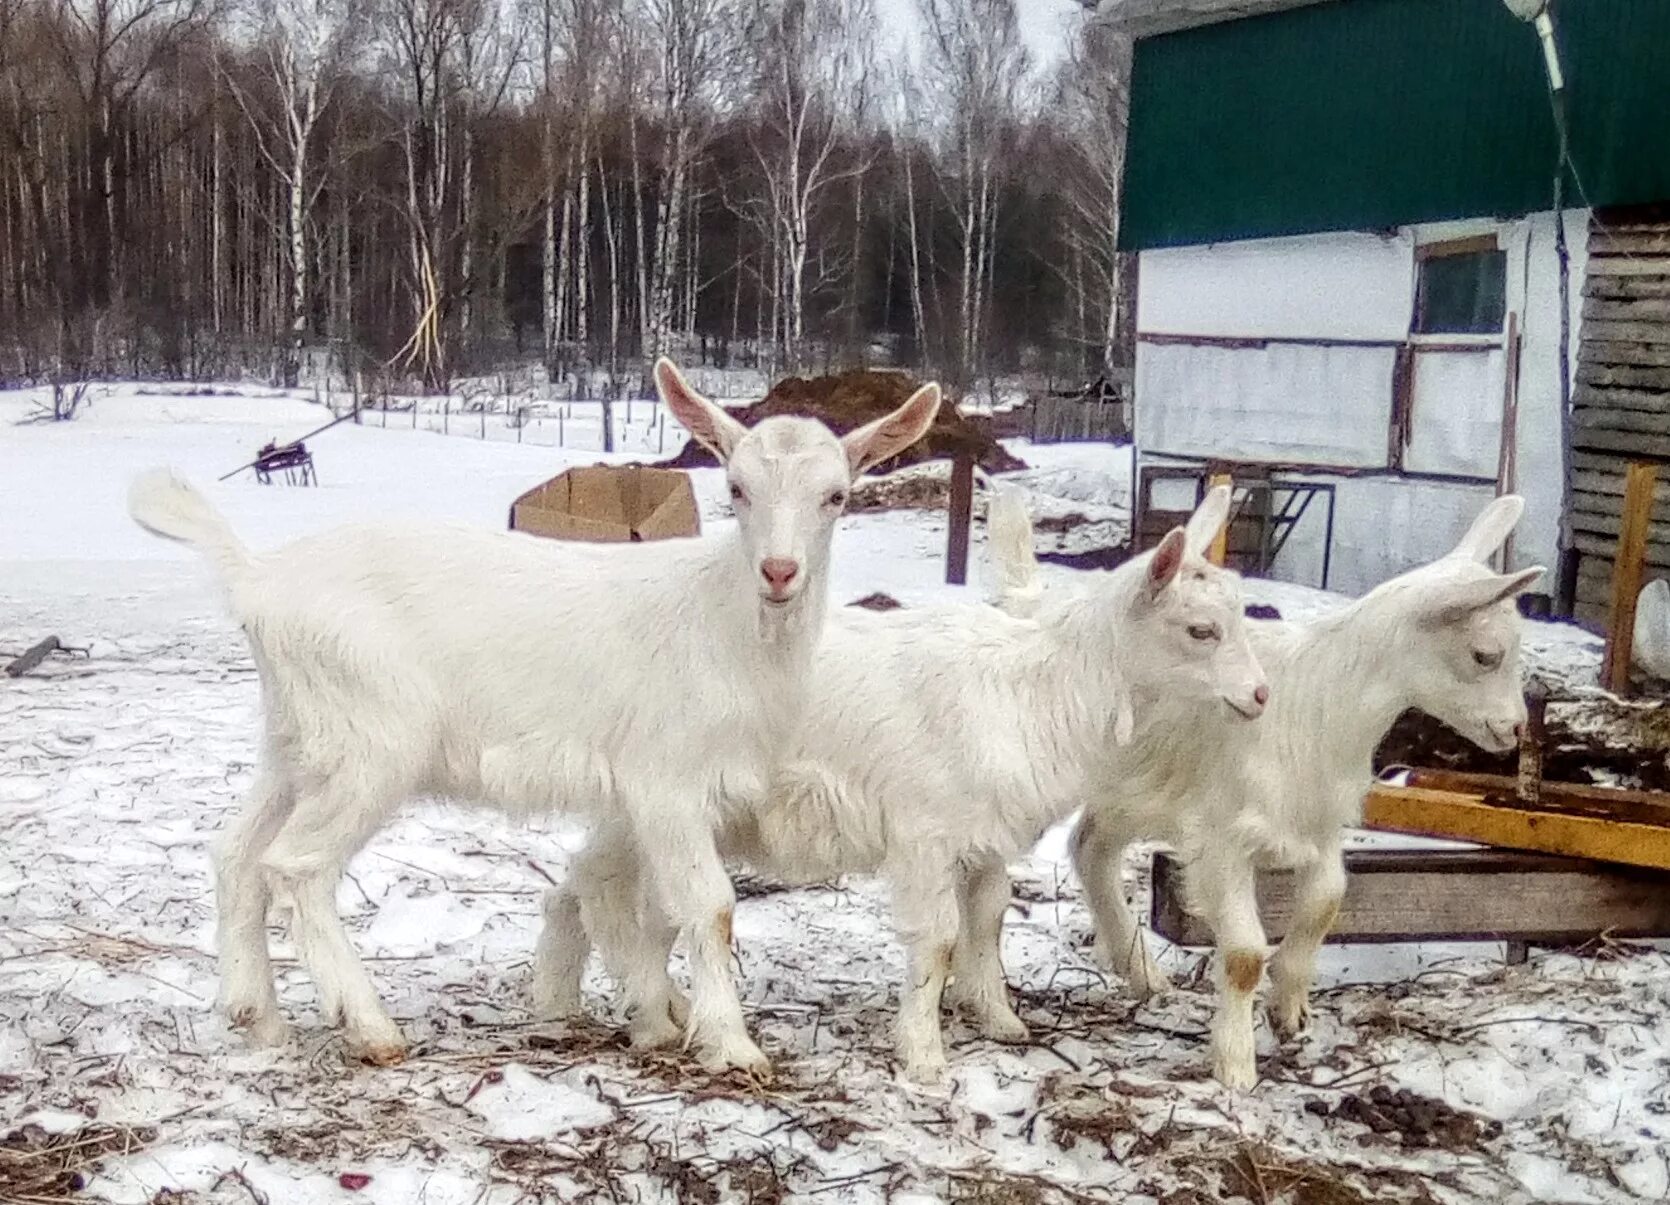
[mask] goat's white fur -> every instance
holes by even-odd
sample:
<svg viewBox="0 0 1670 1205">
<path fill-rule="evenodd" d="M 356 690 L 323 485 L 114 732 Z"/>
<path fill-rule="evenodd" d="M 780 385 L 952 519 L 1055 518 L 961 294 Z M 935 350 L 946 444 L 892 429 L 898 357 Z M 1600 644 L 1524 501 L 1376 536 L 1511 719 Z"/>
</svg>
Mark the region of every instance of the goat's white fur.
<svg viewBox="0 0 1670 1205">
<path fill-rule="evenodd" d="M 1513 748 L 1525 716 L 1519 669 L 1520 620 L 1512 599 L 1541 577 L 1541 567 L 1497 575 L 1487 565 L 1524 510 L 1521 498 L 1506 495 L 1488 505 L 1452 554 L 1398 577 L 1330 615 L 1304 623 L 1250 621 L 1252 647 L 1271 678 L 1271 706 L 1259 725 L 1239 725 L 1179 699 L 1162 700 L 1133 743 L 1105 761 L 1073 838 L 1074 858 L 1097 924 L 1097 955 L 1144 995 L 1166 983 L 1121 892 L 1122 853 L 1133 840 L 1158 839 L 1174 846 L 1183 865 L 1188 905 L 1212 926 L 1220 953 L 1216 975 L 1222 994 L 1211 1041 L 1215 1075 L 1231 1087 L 1248 1088 L 1256 1081 L 1252 1000 L 1268 954 L 1252 888 L 1257 867 L 1292 867 L 1297 873 L 1297 903 L 1289 930 L 1269 964 L 1272 1025 L 1285 1035 L 1303 1028 L 1317 949 L 1333 923 L 1345 884 L 1340 851 L 1343 828 L 1359 821 L 1374 749 L 1403 710 L 1421 708 L 1492 752 Z M 1032 615 L 1057 605 L 1040 591 L 1028 542 L 1008 541 L 997 551 L 1020 555 L 999 574 L 1012 588 L 999 605 Z"/>
<path fill-rule="evenodd" d="M 927 385 L 891 415 L 838 439 L 811 419 L 770 418 L 750 430 L 689 388 L 669 361 L 657 363 L 657 383 L 673 414 L 719 454 L 738 495 L 736 530 L 701 539 L 614 546 L 565 543 L 456 525 L 411 522 L 348 527 L 305 538 L 267 555 L 251 555 L 198 491 L 165 470 L 139 477 L 129 496 L 132 516 L 153 533 L 199 546 L 219 568 L 260 670 L 266 725 L 261 767 L 246 809 L 220 843 L 216 859 L 223 1003 L 233 1022 L 268 1043 L 284 1036 L 266 943 L 266 915 L 275 886 L 293 898 L 292 931 L 328 1018 L 341 1018 L 352 1046 L 377 1063 L 401 1059 L 406 1045 L 351 946 L 334 904 L 344 864 L 410 798 L 429 795 L 485 804 L 516 815 L 565 808 L 627 825 L 646 852 L 653 891 L 686 935 L 695 979 L 689 1037 L 709 1065 L 766 1070 L 765 1058 L 748 1036 L 729 966 L 732 887 L 713 845 L 727 801 L 760 793 L 797 720 L 823 618 L 830 536 L 854 476 L 912 443 L 935 418 L 939 388 Z M 769 559 L 796 564 L 791 581 L 764 571 Z"/>
<path fill-rule="evenodd" d="M 907 948 L 908 978 L 901 1005 L 897 1045 L 907 1076 L 931 1081 L 946 1065 L 938 1011 L 947 976 L 954 971 L 958 993 L 987 1035 L 1017 1041 L 1027 1032 L 1009 1005 L 994 942 L 1008 896 L 1005 864 L 1083 801 L 1087 770 L 1164 694 L 1255 716 L 1262 710 L 1263 676 L 1247 649 L 1236 577 L 1201 560 L 1200 551 L 1226 519 L 1228 496 L 1225 490 L 1209 498 L 1191 536 L 1174 530 L 1158 549 L 1104 576 L 1041 624 L 980 605 L 949 605 L 877 615 L 849 608 L 832 617 L 816 659 L 805 721 L 767 796 L 729 809 L 721 852 L 786 880 L 814 883 L 846 873 L 881 873 L 891 885 L 898 935 Z M 540 1011 L 560 1016 L 577 1010 L 588 935 L 626 987 L 636 1043 L 663 1042 L 675 1035 L 680 1001 L 666 974 L 670 928 L 639 886 L 635 842 L 623 826 L 611 823 L 597 833 L 564 888 L 550 895 L 535 973 Z M 1030 539 L 1030 525 L 1017 498 L 1000 495 L 993 505 L 993 539 Z M 992 930 L 959 945 L 957 934 L 971 916 L 987 918 Z"/>
</svg>

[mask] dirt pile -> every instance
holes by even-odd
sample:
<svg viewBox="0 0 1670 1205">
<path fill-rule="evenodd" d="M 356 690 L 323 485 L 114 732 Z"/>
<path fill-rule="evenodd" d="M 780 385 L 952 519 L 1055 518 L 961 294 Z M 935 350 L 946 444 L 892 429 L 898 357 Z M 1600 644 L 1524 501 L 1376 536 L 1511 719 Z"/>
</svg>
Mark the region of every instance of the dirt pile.
<svg viewBox="0 0 1670 1205">
<path fill-rule="evenodd" d="M 778 382 L 762 401 L 732 411 L 736 418 L 750 425 L 775 414 L 817 418 L 840 435 L 888 413 L 904 402 L 921 384 L 905 372 L 857 370 L 831 376 L 812 378 L 790 377 Z M 961 415 L 947 398 L 927 436 L 877 469 L 883 472 L 928 461 L 970 454 L 980 468 L 992 473 L 1023 469 L 1025 464 L 1002 448 L 984 420 Z M 717 462 L 706 448 L 692 440 L 674 457 L 660 464 L 676 468 L 711 467 Z"/>
</svg>

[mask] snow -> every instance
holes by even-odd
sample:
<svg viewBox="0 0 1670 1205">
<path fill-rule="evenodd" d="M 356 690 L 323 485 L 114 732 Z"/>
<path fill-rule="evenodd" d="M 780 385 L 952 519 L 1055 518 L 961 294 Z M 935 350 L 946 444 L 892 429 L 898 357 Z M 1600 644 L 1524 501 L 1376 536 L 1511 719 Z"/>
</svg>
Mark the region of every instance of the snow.
<svg viewBox="0 0 1670 1205">
<path fill-rule="evenodd" d="M 1351 946 L 1325 949 L 1312 1033 L 1270 1057 L 1258 1092 L 1235 1098 L 1204 1077 L 1211 994 L 1195 985 L 1139 1006 L 1089 962 L 1088 922 L 1059 828 L 1019 864 L 1004 955 L 1037 1046 L 998 1048 L 955 1026 L 951 1082 L 930 1092 L 897 1081 L 890 1056 L 902 958 L 890 935 L 884 893 L 867 880 L 786 892 L 745 881 L 736 919 L 739 979 L 751 1022 L 780 1069 L 769 1088 L 709 1079 L 677 1054 L 639 1056 L 622 1048 L 601 972 L 587 978 L 592 1026 L 540 1027 L 527 1019 L 529 963 L 546 876 L 559 879 L 580 835 L 558 822 L 513 825 L 485 812 L 415 806 L 354 861 L 339 897 L 356 943 L 415 1048 L 405 1066 L 377 1070 L 349 1064 L 280 928 L 274 930 L 281 999 L 297 1033 L 283 1050 L 250 1050 L 216 1014 L 208 847 L 251 779 L 258 697 L 247 648 L 192 556 L 136 531 L 122 501 L 133 471 L 170 462 L 205 483 L 243 462 L 268 438 L 292 439 L 329 418 L 307 395 L 243 388 L 208 396 L 108 387 L 73 424 L 17 426 L 33 397 L 0 393 L 0 651 L 12 652 L 50 632 L 87 651 L 0 686 L 0 1149 L 19 1126 L 153 1125 L 148 1147 L 106 1159 L 82 1199 L 199 1201 L 500 1203 L 526 1199 L 767 1200 L 774 1189 L 833 1202 L 1011 1195 L 1010 1200 L 1224 1200 L 1236 1182 L 1223 1161 L 1251 1142 L 1398 1200 L 1414 1174 L 1439 1201 L 1660 1200 L 1670 1191 L 1670 968 L 1662 951 L 1619 946 L 1606 958 L 1537 952 L 1528 967 L 1504 967 L 1496 945 Z M 314 440 L 319 488 L 260 487 L 245 475 L 209 488 L 256 547 L 368 515 L 441 515 L 500 526 L 516 494 L 596 451 L 389 427 L 345 424 Z M 843 519 L 835 553 L 835 602 L 883 590 L 914 606 L 943 598 L 944 514 L 892 511 Z M 1460 1156 L 1413 1149 L 1301 1107 L 1379 1082 L 1418 1090 L 1501 1121 L 1504 1135 Z M 1039 507 L 1126 513 L 1129 449 L 1016 445 Z M 1592 688 L 1597 644 L 1559 625 L 1534 625 L 1526 649 L 1540 671 Z M 1280 583 L 1249 583 L 1249 595 L 1295 618 L 1339 605 L 1339 597 Z M 718 472 L 694 473 L 706 526 L 726 521 Z M 1202 952 L 1167 948 L 1161 958 L 1183 983 L 1202 983 Z M 1146 893 L 1146 871 L 1133 860 L 1131 889 Z"/>
</svg>

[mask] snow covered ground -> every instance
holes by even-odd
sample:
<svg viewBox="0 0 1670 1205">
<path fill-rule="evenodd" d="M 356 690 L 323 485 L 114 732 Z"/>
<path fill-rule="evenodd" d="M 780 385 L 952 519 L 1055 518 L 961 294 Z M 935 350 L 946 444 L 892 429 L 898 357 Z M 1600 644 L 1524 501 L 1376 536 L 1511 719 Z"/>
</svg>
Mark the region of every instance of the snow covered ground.
<svg viewBox="0 0 1670 1205">
<path fill-rule="evenodd" d="M 641 1059 L 620 1048 L 602 975 L 590 979 L 595 1026 L 566 1032 L 527 1021 L 528 972 L 541 888 L 561 874 L 578 835 L 557 823 L 521 826 L 449 807 L 416 807 L 357 858 L 340 897 L 358 943 L 416 1048 L 405 1066 L 375 1070 L 347 1063 L 285 941 L 275 933 L 283 1002 L 299 1032 L 286 1050 L 251 1051 L 215 1015 L 208 844 L 251 779 L 258 691 L 246 647 L 195 559 L 136 530 L 122 500 L 135 470 L 169 462 L 208 483 L 272 438 L 291 439 L 323 420 L 304 397 L 248 388 L 206 397 L 111 389 L 71 425 L 15 426 L 31 399 L 0 393 L 0 654 L 52 633 L 88 651 L 0 687 L 0 1200 L 21 1199 L 15 1169 L 57 1161 L 89 1182 L 77 1198 L 121 1202 L 515 1202 L 540 1200 L 1097 1201 L 1661 1201 L 1670 1191 L 1670 964 L 1659 950 L 1609 946 L 1600 957 L 1547 953 L 1510 969 L 1493 945 L 1328 948 L 1312 1034 L 1285 1050 L 1266 1043 L 1265 1083 L 1241 1098 L 1206 1079 L 1201 951 L 1167 950 L 1163 960 L 1189 987 L 1141 1007 L 1096 972 L 1084 947 L 1088 923 L 1056 833 L 1021 864 L 1004 949 L 1036 1047 L 998 1048 L 954 1027 L 953 1079 L 933 1092 L 898 1083 L 888 1057 L 902 960 L 888 933 L 884 894 L 867 881 L 786 892 L 743 881 L 738 970 L 751 1021 L 780 1070 L 766 1089 L 710 1079 L 678 1058 Z M 395 424 L 340 427 L 316 441 L 320 488 L 261 487 L 245 476 L 211 489 L 242 534 L 260 547 L 355 516 L 442 515 L 500 526 L 514 495 L 595 451 L 442 436 Z M 883 590 L 912 605 L 942 597 L 943 515 L 895 511 L 843 520 L 836 549 L 835 602 Z M 1106 448 L 1018 448 L 1034 464 L 1027 481 L 1065 505 L 1122 507 L 1129 460 Z M 1498 1124 L 1374 1129 L 1351 1119 L 1357 1098 L 1403 1088 Z M 1542 627 L 1530 642 L 1577 679 L 1592 671 L 1593 647 Z M 1259 584 L 1249 592 L 1294 618 L 1335 600 L 1301 588 Z M 723 522 L 718 473 L 696 472 L 706 522 Z M 81 1173 L 67 1133 L 103 1162 Z"/>
</svg>

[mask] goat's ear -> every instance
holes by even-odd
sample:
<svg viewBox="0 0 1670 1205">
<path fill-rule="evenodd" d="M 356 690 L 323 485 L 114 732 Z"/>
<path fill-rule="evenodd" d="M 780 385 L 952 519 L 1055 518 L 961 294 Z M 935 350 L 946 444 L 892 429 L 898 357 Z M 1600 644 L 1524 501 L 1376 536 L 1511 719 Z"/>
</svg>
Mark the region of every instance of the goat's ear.
<svg viewBox="0 0 1670 1205">
<path fill-rule="evenodd" d="M 661 356 L 654 366 L 654 377 L 660 397 L 674 416 L 695 438 L 714 452 L 721 462 L 727 461 L 747 429 L 721 407 L 694 391 L 671 359 Z"/>
<path fill-rule="evenodd" d="M 896 410 L 885 416 L 848 433 L 841 441 L 846 452 L 851 473 L 855 477 L 877 464 L 890 458 L 914 443 L 928 431 L 938 413 L 942 396 L 938 383 L 930 383 L 921 387 Z"/>
<path fill-rule="evenodd" d="M 1188 551 L 1198 556 L 1204 556 L 1228 520 L 1232 496 L 1232 488 L 1228 485 L 1219 485 L 1210 489 L 1187 523 L 1185 530 Z"/>
<path fill-rule="evenodd" d="M 1487 564 L 1513 530 L 1523 513 L 1524 501 L 1521 496 L 1510 494 L 1495 498 L 1478 516 L 1450 556 Z"/>
<path fill-rule="evenodd" d="M 1150 597 L 1157 597 L 1177 576 L 1182 566 L 1187 548 L 1185 530 L 1179 527 L 1171 529 L 1154 551 L 1147 567 L 1146 584 Z"/>
<path fill-rule="evenodd" d="M 1543 576 L 1545 569 L 1541 566 L 1536 566 L 1502 575 L 1492 575 L 1475 581 L 1447 586 L 1435 594 L 1432 607 L 1428 613 L 1429 619 L 1440 624 L 1459 622 L 1475 612 L 1524 593 Z"/>
</svg>

